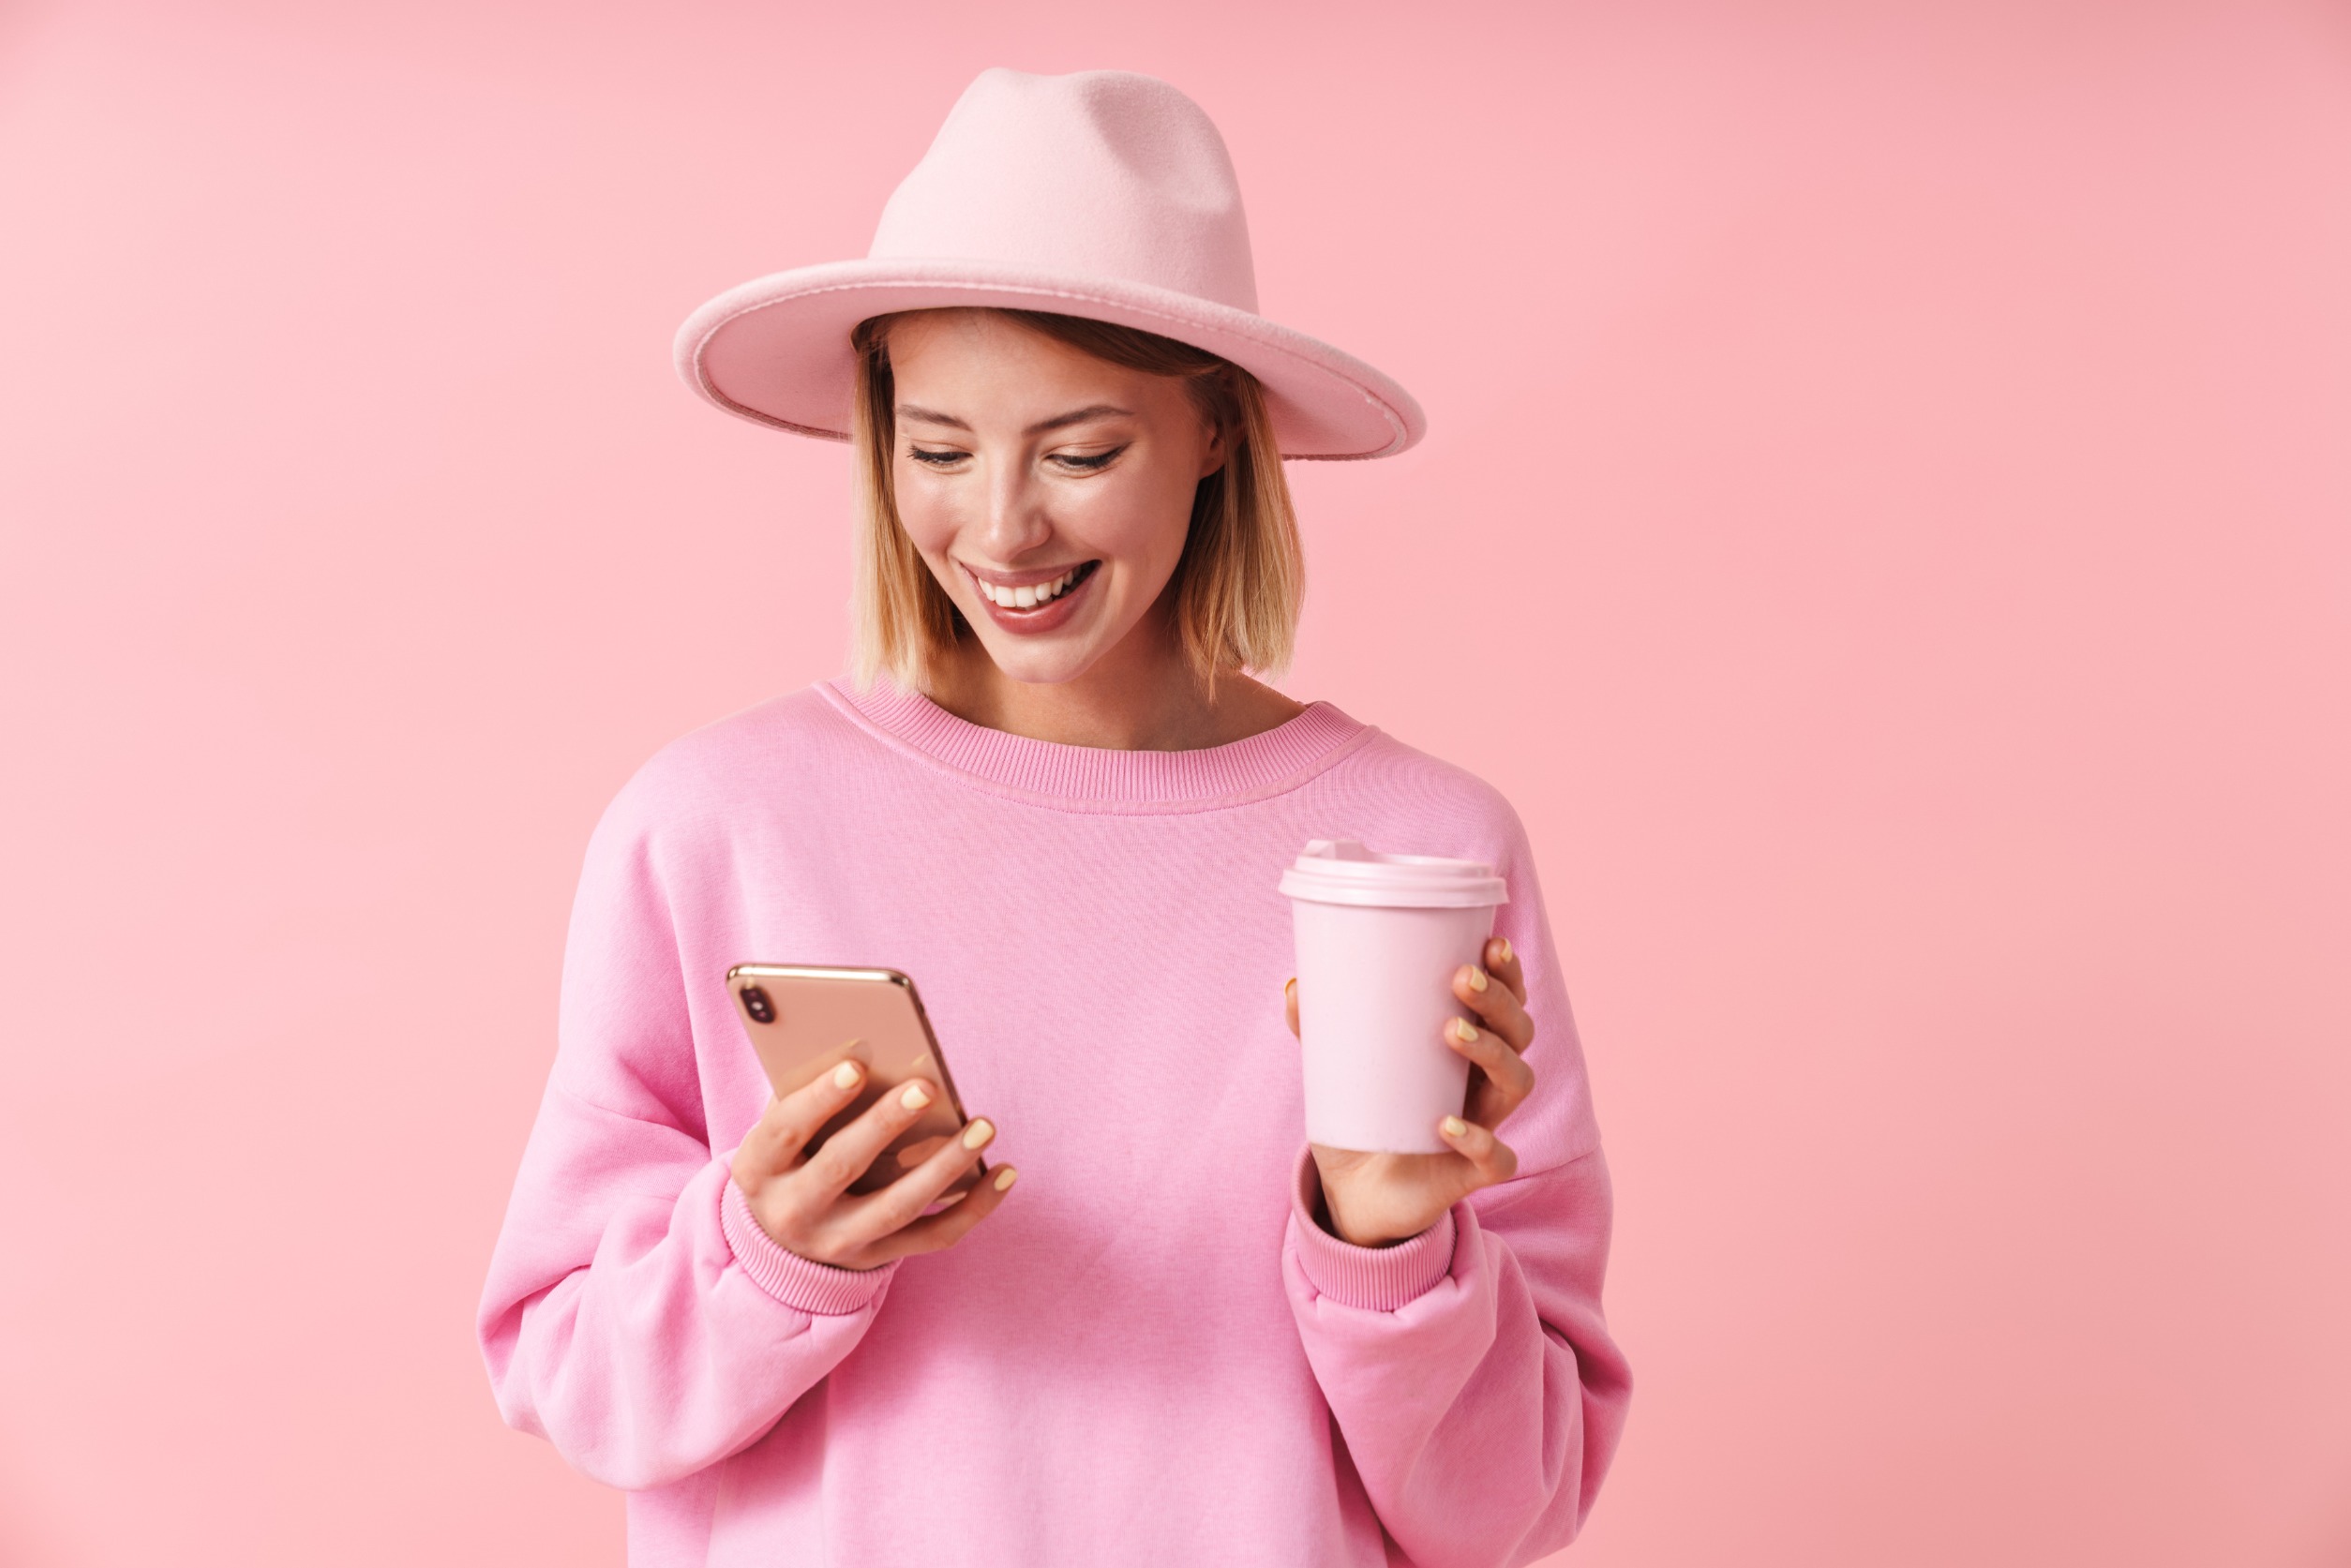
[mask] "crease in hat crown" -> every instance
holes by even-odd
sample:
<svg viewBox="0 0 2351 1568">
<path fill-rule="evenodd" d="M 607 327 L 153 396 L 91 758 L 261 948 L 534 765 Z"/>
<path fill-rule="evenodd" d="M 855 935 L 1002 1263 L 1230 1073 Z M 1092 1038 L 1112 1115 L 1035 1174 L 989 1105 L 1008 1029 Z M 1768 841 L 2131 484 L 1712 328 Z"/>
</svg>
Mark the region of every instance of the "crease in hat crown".
<svg viewBox="0 0 2351 1568">
<path fill-rule="evenodd" d="M 1339 350 L 1259 315 L 1247 217 L 1230 154 L 1208 114 L 1170 83 L 1136 73 L 1097 70 L 1045 77 L 997 67 L 980 74 L 954 105 L 927 152 L 887 201 L 866 258 L 798 268 L 748 282 L 706 303 L 681 326 L 675 348 L 680 374 L 705 398 L 740 416 L 807 435 L 846 440 L 857 368 L 848 336 L 861 320 L 904 310 L 961 306 L 1028 308 L 1087 317 L 1172 336 L 1239 364 L 1259 379 L 1284 457 L 1374 457 L 1401 451 L 1420 439 L 1426 421 L 1412 396 L 1385 374 Z"/>
<path fill-rule="evenodd" d="M 967 259 L 1140 282 L 1254 313 L 1258 307 L 1252 256 L 1239 186 L 1224 141 L 1204 111 L 1169 83 L 1132 72 L 1091 71 L 1050 79 L 996 67 L 981 74 L 957 102 L 928 152 L 885 205 L 869 253 L 870 259 Z"/>
</svg>

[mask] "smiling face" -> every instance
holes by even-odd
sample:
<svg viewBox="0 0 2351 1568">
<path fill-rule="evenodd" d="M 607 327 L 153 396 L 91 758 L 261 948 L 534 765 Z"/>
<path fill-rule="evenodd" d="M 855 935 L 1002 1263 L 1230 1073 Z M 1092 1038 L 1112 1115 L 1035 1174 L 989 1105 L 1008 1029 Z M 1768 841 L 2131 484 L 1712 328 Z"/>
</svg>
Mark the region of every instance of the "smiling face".
<svg viewBox="0 0 2351 1568">
<path fill-rule="evenodd" d="M 894 444 L 890 462 L 897 513 L 908 538 L 1002 674 L 1026 683 L 1060 683 L 1082 677 L 1141 630 L 1158 654 L 1170 636 L 1165 592 L 1182 556 L 1198 482 L 1224 463 L 1227 443 L 1204 417 L 1181 379 L 1119 366 L 986 310 L 941 310 L 907 317 L 891 330 L 888 353 L 894 384 Z"/>
</svg>

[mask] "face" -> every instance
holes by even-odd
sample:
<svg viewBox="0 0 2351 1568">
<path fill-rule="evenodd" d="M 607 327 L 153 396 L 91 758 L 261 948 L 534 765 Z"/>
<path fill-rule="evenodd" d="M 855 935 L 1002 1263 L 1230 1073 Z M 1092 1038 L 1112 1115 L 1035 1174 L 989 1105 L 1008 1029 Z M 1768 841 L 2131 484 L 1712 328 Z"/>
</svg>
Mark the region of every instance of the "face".
<svg viewBox="0 0 2351 1568">
<path fill-rule="evenodd" d="M 1080 678 L 1145 624 L 1179 561 L 1197 483 L 1222 464 L 1224 448 L 1178 380 L 1116 366 L 986 311 L 924 312 L 894 326 L 889 343 L 896 396 L 893 478 L 898 512 L 913 543 L 1000 671 L 1020 682 L 1056 683 Z"/>
</svg>

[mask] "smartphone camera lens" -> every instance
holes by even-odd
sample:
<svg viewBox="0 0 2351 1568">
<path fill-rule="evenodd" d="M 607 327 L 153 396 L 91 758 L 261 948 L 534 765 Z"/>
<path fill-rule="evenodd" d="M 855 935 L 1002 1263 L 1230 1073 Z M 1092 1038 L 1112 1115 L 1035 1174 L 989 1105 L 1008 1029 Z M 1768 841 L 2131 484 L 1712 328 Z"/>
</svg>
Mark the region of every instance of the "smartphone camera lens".
<svg viewBox="0 0 2351 1568">
<path fill-rule="evenodd" d="M 764 1024 L 774 1023 L 776 1014 L 771 998 L 762 987 L 752 985 L 743 988 L 740 993 L 740 999 L 745 1011 L 754 1022 Z"/>
</svg>

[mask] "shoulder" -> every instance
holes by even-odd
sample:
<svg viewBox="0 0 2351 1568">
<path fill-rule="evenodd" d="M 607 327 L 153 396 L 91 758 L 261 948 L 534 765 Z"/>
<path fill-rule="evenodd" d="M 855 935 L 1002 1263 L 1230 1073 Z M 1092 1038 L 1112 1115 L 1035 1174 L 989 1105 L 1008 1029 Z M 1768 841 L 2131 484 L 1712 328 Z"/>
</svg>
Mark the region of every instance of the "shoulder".
<svg viewBox="0 0 2351 1568">
<path fill-rule="evenodd" d="M 598 839 L 681 842 L 704 838 L 747 811 L 803 798 L 813 779 L 839 773 L 845 758 L 872 743 L 816 686 L 762 702 L 702 726 L 667 743 L 643 763 L 611 801 L 597 830 Z"/>
<path fill-rule="evenodd" d="M 1527 842 L 1520 819 L 1504 794 L 1476 774 L 1374 729 L 1334 772 L 1330 781 L 1369 832 L 1375 828 L 1395 844 L 1398 852 L 1447 854 L 1486 860 L 1505 871 L 1525 857 Z M 1374 847 L 1388 847 L 1367 836 Z"/>
</svg>

